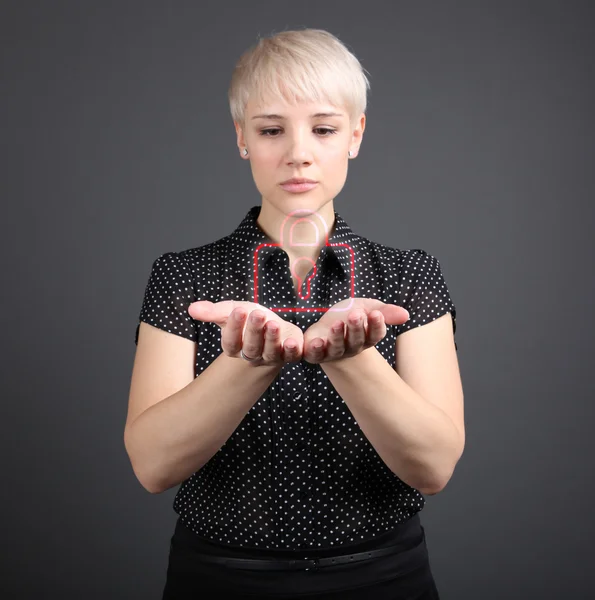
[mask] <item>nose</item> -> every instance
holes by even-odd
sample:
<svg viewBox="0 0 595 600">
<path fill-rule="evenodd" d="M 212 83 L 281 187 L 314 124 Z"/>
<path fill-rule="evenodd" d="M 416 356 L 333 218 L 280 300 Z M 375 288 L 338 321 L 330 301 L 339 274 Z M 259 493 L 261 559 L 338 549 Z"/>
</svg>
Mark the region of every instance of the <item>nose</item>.
<svg viewBox="0 0 595 600">
<path fill-rule="evenodd" d="M 290 140 L 287 151 L 287 165 L 297 165 L 308 164 L 312 161 L 311 150 L 308 144 L 309 142 L 303 132 L 297 131 L 288 139 Z"/>
</svg>

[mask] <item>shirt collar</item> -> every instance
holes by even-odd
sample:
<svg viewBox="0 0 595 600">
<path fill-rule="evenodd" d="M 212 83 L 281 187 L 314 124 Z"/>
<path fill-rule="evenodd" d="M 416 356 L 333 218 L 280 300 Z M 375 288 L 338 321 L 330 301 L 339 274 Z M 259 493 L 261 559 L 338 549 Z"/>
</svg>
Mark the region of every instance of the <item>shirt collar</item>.
<svg viewBox="0 0 595 600">
<path fill-rule="evenodd" d="M 275 243 L 261 228 L 257 221 L 262 206 L 258 205 L 252 207 L 247 213 L 238 226 L 228 237 L 233 247 L 229 249 L 235 254 L 232 264 L 235 270 L 244 276 L 249 278 L 253 276 L 255 250 L 263 243 Z M 354 262 L 360 248 L 361 236 L 356 235 L 338 212 L 334 210 L 335 223 L 333 229 L 328 238 L 328 247 L 323 246 L 321 253 L 327 252 L 330 257 L 335 260 L 344 276 L 348 276 L 352 271 L 352 248 Z M 278 248 L 262 248 L 265 262 L 273 255 L 274 251 L 278 251 Z"/>
</svg>

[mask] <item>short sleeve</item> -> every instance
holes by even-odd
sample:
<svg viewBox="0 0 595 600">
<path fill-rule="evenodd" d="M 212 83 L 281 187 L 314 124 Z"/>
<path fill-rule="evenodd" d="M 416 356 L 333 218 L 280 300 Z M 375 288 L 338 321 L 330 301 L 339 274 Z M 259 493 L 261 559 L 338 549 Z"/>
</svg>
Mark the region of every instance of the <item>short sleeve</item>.
<svg viewBox="0 0 595 600">
<path fill-rule="evenodd" d="M 400 258 L 399 306 L 406 308 L 410 315 L 410 319 L 405 323 L 397 327 L 396 335 L 432 321 L 448 312 L 452 313 L 453 331 L 456 335 L 456 308 L 451 298 L 442 270 L 441 265 L 437 258 L 420 249 L 402 251 Z M 455 340 L 455 350 L 459 350 Z"/>
<path fill-rule="evenodd" d="M 180 253 L 170 252 L 161 255 L 154 261 L 146 287 L 136 329 L 135 342 L 137 346 L 140 325 L 142 321 L 166 331 L 194 341 L 198 340 L 198 333 L 196 321 L 188 314 L 187 310 L 190 304 L 196 302 L 191 270 L 186 259 Z"/>
</svg>

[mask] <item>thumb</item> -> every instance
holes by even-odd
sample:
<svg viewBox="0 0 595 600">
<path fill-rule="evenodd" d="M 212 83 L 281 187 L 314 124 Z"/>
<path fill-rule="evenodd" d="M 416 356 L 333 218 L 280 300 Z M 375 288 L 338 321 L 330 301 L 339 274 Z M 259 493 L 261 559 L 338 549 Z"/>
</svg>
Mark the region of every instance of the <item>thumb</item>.
<svg viewBox="0 0 595 600">
<path fill-rule="evenodd" d="M 188 308 L 188 313 L 193 319 L 205 322 L 213 322 L 222 327 L 226 323 L 230 313 L 235 309 L 234 301 L 222 301 L 215 303 L 205 300 L 192 303 Z"/>
<path fill-rule="evenodd" d="M 409 312 L 404 308 L 394 304 L 383 304 L 385 305 L 375 308 L 383 314 L 384 318 L 386 324 L 395 325 L 400 325 L 404 323 L 409 320 L 410 316 Z"/>
</svg>

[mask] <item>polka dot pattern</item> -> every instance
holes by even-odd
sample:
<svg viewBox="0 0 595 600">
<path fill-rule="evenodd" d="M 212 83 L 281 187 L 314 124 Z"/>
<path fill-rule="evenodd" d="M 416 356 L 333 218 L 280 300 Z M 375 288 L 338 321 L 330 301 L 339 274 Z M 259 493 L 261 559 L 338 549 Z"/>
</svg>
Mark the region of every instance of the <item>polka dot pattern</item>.
<svg viewBox="0 0 595 600">
<path fill-rule="evenodd" d="M 277 376 L 218 452 L 199 470 L 181 484 L 172 506 L 189 529 L 200 537 L 226 547 L 294 550 L 336 548 L 348 544 L 351 550 L 388 532 L 423 509 L 425 497 L 389 470 L 366 437 L 321 367 L 303 361 L 284 365 Z M 438 260 L 421 249 L 401 250 L 378 244 L 354 233 L 342 217 L 335 211 L 335 223 L 318 257 L 309 295 L 296 294 L 290 272 L 288 254 L 273 242 L 256 223 L 261 206 L 253 206 L 231 235 L 196 248 L 162 254 L 153 264 L 139 319 L 169 332 L 196 341 L 195 373 L 198 377 L 221 352 L 221 330 L 216 324 L 194 321 L 187 313 L 188 304 L 198 300 L 254 300 L 272 310 L 291 308 L 277 313 L 305 331 L 324 314 L 315 308 L 328 307 L 350 296 L 372 298 L 406 307 L 412 318 L 402 326 L 387 325 L 387 334 L 375 347 L 394 369 L 396 336 L 450 312 L 456 332 L 456 314 Z M 395 543 L 385 536 L 386 544 Z"/>
<path fill-rule="evenodd" d="M 158 257 L 153 264 L 150 277 L 147 285 L 136 331 L 135 342 L 137 345 L 140 320 L 169 332 L 192 340 L 196 342 L 198 338 L 198 329 L 196 321 L 188 314 L 187 309 L 190 304 L 195 301 L 195 293 L 192 283 L 193 271 L 188 264 L 188 257 L 174 252 L 169 252 Z"/>
</svg>

